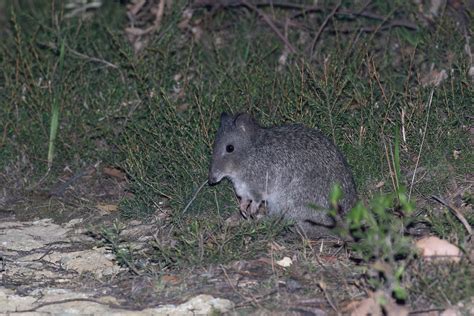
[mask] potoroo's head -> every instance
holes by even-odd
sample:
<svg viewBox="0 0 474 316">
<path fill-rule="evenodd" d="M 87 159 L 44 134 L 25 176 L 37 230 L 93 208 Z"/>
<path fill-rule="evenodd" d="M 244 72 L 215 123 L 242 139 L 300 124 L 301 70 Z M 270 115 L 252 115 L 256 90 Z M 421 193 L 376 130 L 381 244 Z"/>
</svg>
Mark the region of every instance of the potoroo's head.
<svg viewBox="0 0 474 316">
<path fill-rule="evenodd" d="M 212 159 L 209 171 L 209 184 L 215 184 L 219 182 L 225 177 L 231 178 L 237 176 L 245 167 L 241 162 L 247 155 L 253 144 L 256 135 L 260 127 L 256 121 L 248 114 L 238 114 L 234 116 L 225 113 L 221 113 L 220 126 L 217 132 L 213 150 Z"/>
</svg>

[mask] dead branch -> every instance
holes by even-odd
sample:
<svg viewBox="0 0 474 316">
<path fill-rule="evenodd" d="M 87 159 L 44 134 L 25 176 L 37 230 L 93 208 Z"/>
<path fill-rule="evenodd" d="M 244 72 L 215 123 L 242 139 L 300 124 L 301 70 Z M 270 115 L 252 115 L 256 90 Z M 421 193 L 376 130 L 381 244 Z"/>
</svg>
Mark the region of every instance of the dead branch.
<svg viewBox="0 0 474 316">
<path fill-rule="evenodd" d="M 58 185 L 49 192 L 49 196 L 52 197 L 52 196 L 59 197 L 63 196 L 63 195 L 67 188 L 85 176 L 91 175 L 92 174 L 96 171 L 98 166 L 100 162 L 99 162 L 94 165 L 90 166 L 89 166 L 81 170 L 66 181 L 65 182 Z"/>
<path fill-rule="evenodd" d="M 327 10 L 317 5 L 309 5 L 287 2 L 277 2 L 270 0 L 263 1 L 241 0 L 196 0 L 190 5 L 191 9 L 205 8 L 209 9 L 212 15 L 219 10 L 226 9 L 232 9 L 242 7 L 246 8 L 258 14 L 262 19 L 285 45 L 285 52 L 298 53 L 297 49 L 290 42 L 287 36 L 288 27 L 294 27 L 306 30 L 311 33 L 315 31 L 314 26 L 308 25 L 301 23 L 303 17 L 312 13 L 323 13 Z M 317 45 L 323 32 L 338 33 L 350 33 L 354 32 L 363 33 L 377 33 L 381 31 L 397 27 L 403 27 L 412 30 L 418 30 L 417 24 L 407 20 L 391 18 L 391 14 L 387 16 L 380 15 L 376 13 L 366 10 L 370 3 L 370 0 L 356 11 L 341 8 L 341 0 L 337 4 L 325 18 L 314 36 L 310 47 L 310 56 L 313 56 Z M 369 26 L 347 27 L 337 30 L 328 26 L 330 20 L 336 18 L 348 21 L 352 21 L 361 18 L 371 20 L 380 21 L 377 26 Z M 285 21 L 285 23 L 272 19 L 270 15 L 266 13 L 261 9 L 265 7 L 276 8 L 293 11 Z M 285 33 L 279 30 L 285 28 Z"/>
<path fill-rule="evenodd" d="M 146 44 L 150 35 L 159 31 L 164 14 L 165 6 L 165 0 L 162 0 L 158 3 L 148 3 L 147 1 L 141 0 L 127 6 L 128 10 L 127 15 L 130 26 L 125 28 L 125 33 L 129 41 L 133 46 L 135 53 L 142 51 Z M 144 25 L 140 27 L 134 24 L 144 16 L 150 14 L 152 19 L 151 25 L 148 26 Z"/>
<path fill-rule="evenodd" d="M 439 203 L 443 205 L 455 215 L 456 217 L 464 226 L 469 235 L 472 235 L 472 228 L 466 219 L 460 211 L 455 207 L 451 204 L 445 201 L 440 197 L 433 195 L 432 194 L 431 198 Z"/>
<path fill-rule="evenodd" d="M 314 50 L 319 39 L 329 20 L 334 16 L 341 5 L 341 1 L 338 2 L 338 3 L 331 12 L 325 19 L 323 23 L 321 25 L 312 43 L 311 48 L 311 52 L 310 56 L 312 57 L 314 53 Z"/>
<path fill-rule="evenodd" d="M 408 20 L 396 19 L 389 20 L 384 16 L 365 10 L 366 6 L 362 10 L 357 12 L 345 9 L 338 10 L 334 14 L 334 16 L 343 16 L 350 19 L 355 19 L 358 17 L 362 17 L 373 20 L 384 21 L 391 27 L 404 27 L 413 30 L 417 30 L 418 26 L 414 23 Z M 263 1 L 252 2 L 252 4 L 255 8 L 268 7 L 275 7 L 283 9 L 290 9 L 299 11 L 290 18 L 292 19 L 306 15 L 310 13 L 323 12 L 324 9 L 316 5 L 307 5 L 285 2 Z M 243 6 L 248 7 L 248 0 L 197 0 L 192 3 L 192 8 L 211 8 L 214 10 L 221 8 L 234 8 Z"/>
<path fill-rule="evenodd" d="M 242 0 L 242 2 L 245 6 L 259 14 L 262 18 L 270 27 L 284 43 L 289 50 L 293 53 L 296 53 L 297 51 L 284 35 L 282 34 L 272 21 L 269 16 L 262 11 L 256 6 L 252 4 L 245 0 Z"/>
<path fill-rule="evenodd" d="M 242 0 L 195 0 L 192 5 L 193 8 L 197 8 L 208 7 L 206 8 L 215 7 L 222 7 L 220 8 L 245 6 L 244 1 Z M 278 7 L 286 9 L 294 9 L 303 10 L 309 7 L 301 4 L 284 2 L 262 1 L 256 1 L 252 4 L 257 7 Z"/>
</svg>

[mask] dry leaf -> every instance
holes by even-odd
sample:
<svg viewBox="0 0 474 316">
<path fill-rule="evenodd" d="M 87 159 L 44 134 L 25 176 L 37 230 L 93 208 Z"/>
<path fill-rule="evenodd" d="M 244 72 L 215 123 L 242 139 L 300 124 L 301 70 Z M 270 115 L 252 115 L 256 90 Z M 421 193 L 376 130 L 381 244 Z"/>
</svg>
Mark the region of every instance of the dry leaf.
<svg viewBox="0 0 474 316">
<path fill-rule="evenodd" d="M 187 111 L 189 107 L 189 104 L 187 103 L 183 103 L 176 106 L 176 111 L 181 113 Z"/>
<path fill-rule="evenodd" d="M 455 262 L 460 262 L 461 253 L 460 249 L 456 246 L 446 241 L 434 236 L 430 236 L 421 239 L 416 242 L 416 247 L 421 250 L 422 256 L 427 260 L 449 260 Z"/>
<path fill-rule="evenodd" d="M 347 307 L 347 308 L 351 308 L 352 310 L 350 314 L 352 316 L 364 316 L 368 315 L 377 316 L 382 316 L 382 311 L 379 305 L 374 297 L 370 297 L 358 302 L 351 302 Z M 354 307 L 355 304 L 355 309 Z"/>
<path fill-rule="evenodd" d="M 177 276 L 173 275 L 163 275 L 161 278 L 161 279 L 164 283 L 168 283 L 171 284 L 176 285 L 180 283 L 180 279 Z"/>
<path fill-rule="evenodd" d="M 188 8 L 183 11 L 181 20 L 178 24 L 178 28 L 183 31 L 189 28 L 190 26 L 190 22 L 192 18 L 193 14 L 193 10 Z"/>
<path fill-rule="evenodd" d="M 158 32 L 161 26 L 161 22 L 164 15 L 165 5 L 165 0 L 159 0 L 149 1 L 141 0 L 136 0 L 127 5 L 127 16 L 129 20 L 129 27 L 125 28 L 125 33 L 129 42 L 131 43 L 134 49 L 135 53 L 139 53 L 147 44 L 152 34 Z"/>
<path fill-rule="evenodd" d="M 461 154 L 461 150 L 453 150 L 453 157 L 455 160 L 459 159 L 459 158 Z"/>
<path fill-rule="evenodd" d="M 352 310 L 350 315 L 355 316 L 367 316 L 365 315 L 380 316 L 384 315 L 393 316 L 408 316 L 408 310 L 406 307 L 396 304 L 394 300 L 391 296 L 385 295 L 382 291 L 378 291 L 370 294 L 370 297 L 363 300 L 354 308 L 354 302 L 351 302 L 344 310 Z M 385 304 L 381 305 L 382 301 Z"/>
<path fill-rule="evenodd" d="M 375 186 L 376 189 L 378 189 L 384 186 L 385 184 L 386 183 L 382 180 L 383 181 L 378 182 Z"/>
<path fill-rule="evenodd" d="M 385 305 L 383 307 L 384 311 L 384 315 L 393 316 L 407 316 L 409 315 L 409 311 L 407 307 L 397 304 L 390 296 L 389 302 Z"/>
<path fill-rule="evenodd" d="M 131 3 L 127 5 L 128 12 L 134 15 L 137 15 L 140 10 L 142 9 L 146 2 L 146 0 L 135 0 Z"/>
<path fill-rule="evenodd" d="M 257 258 L 256 262 L 265 264 L 273 266 L 273 261 L 269 258 L 263 257 L 258 259 Z"/>
<path fill-rule="evenodd" d="M 114 212 L 118 210 L 118 205 L 114 204 L 97 204 L 96 207 L 100 210 L 104 212 L 110 213 Z"/>
<path fill-rule="evenodd" d="M 280 56 L 278 60 L 279 65 L 284 66 L 287 64 L 288 54 L 289 56 L 289 51 L 286 49 L 285 49 Z"/>
<path fill-rule="evenodd" d="M 92 1 L 76 0 L 70 0 L 65 3 L 65 8 L 67 12 L 64 16 L 66 19 L 74 17 L 79 16 L 84 19 L 90 17 L 92 10 L 97 10 L 103 5 L 101 0 Z"/>
<path fill-rule="evenodd" d="M 286 249 L 283 245 L 281 245 L 274 241 L 273 241 L 268 244 L 270 251 L 274 252 L 278 252 L 282 251 Z"/>
<path fill-rule="evenodd" d="M 447 74 L 446 70 L 444 70 L 438 71 L 434 69 L 420 79 L 422 87 L 433 86 L 439 86 L 444 80 L 448 78 L 448 74 Z"/>
<path fill-rule="evenodd" d="M 470 76 L 473 81 L 474 81 L 474 66 L 471 66 L 468 72 L 469 77 Z"/>
<path fill-rule="evenodd" d="M 126 180 L 126 174 L 121 170 L 117 168 L 109 167 L 104 167 L 102 171 L 103 171 L 103 173 L 109 176 L 117 179 L 122 181 Z"/>
<path fill-rule="evenodd" d="M 239 225 L 243 219 L 240 213 L 233 213 L 233 215 L 232 215 L 225 220 L 225 224 L 230 227 L 235 227 Z"/>
<path fill-rule="evenodd" d="M 431 5 L 429 9 L 430 14 L 433 16 L 438 16 L 439 11 L 446 5 L 446 2 L 442 0 L 431 0 Z"/>
<path fill-rule="evenodd" d="M 191 32 L 193 36 L 193 38 L 197 43 L 200 40 L 204 32 L 201 26 L 195 26 L 191 28 Z"/>
<path fill-rule="evenodd" d="M 276 264 L 282 267 L 287 267 L 291 266 L 293 262 L 292 263 L 292 259 L 288 257 L 284 257 L 282 260 L 276 261 Z"/>
<path fill-rule="evenodd" d="M 454 308 L 451 308 L 447 309 L 440 313 L 440 316 L 460 316 L 462 315 L 459 311 Z"/>
</svg>

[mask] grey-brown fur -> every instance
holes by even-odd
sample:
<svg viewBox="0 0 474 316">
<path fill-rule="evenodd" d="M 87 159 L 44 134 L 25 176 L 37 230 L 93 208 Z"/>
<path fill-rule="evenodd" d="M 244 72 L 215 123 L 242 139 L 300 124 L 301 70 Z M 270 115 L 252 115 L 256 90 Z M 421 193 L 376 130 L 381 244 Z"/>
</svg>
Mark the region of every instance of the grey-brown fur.
<svg viewBox="0 0 474 316">
<path fill-rule="evenodd" d="M 269 214 L 295 220 L 305 232 L 313 236 L 323 236 L 329 233 L 327 228 L 334 225 L 334 221 L 327 215 L 328 199 L 332 185 L 337 182 L 342 188 L 344 194 L 341 204 L 343 212 L 352 207 L 356 199 L 356 190 L 351 172 L 343 156 L 334 144 L 319 131 L 299 125 L 291 125 L 267 128 L 261 127 L 249 114 L 240 114 L 233 116 L 223 113 L 215 141 L 209 175 L 209 184 L 219 183 L 225 176 L 232 182 L 237 196 L 241 199 L 240 210 L 244 216 L 256 214 L 262 202 L 266 204 Z M 309 205 L 317 205 L 316 209 Z"/>
</svg>

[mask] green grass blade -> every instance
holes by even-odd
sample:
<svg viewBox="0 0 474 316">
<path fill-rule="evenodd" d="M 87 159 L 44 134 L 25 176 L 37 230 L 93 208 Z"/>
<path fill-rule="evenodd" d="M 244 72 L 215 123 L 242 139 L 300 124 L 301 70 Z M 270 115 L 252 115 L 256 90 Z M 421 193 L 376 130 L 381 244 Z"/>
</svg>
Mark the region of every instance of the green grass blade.
<svg viewBox="0 0 474 316">
<path fill-rule="evenodd" d="M 60 102 L 62 94 L 62 76 L 64 64 L 65 48 L 65 39 L 61 43 L 59 59 L 59 72 L 57 86 L 54 93 L 53 98 L 51 110 L 51 118 L 50 131 L 47 162 L 48 160 L 48 169 L 51 168 L 53 162 L 54 156 L 55 143 L 59 126 Z"/>
</svg>

